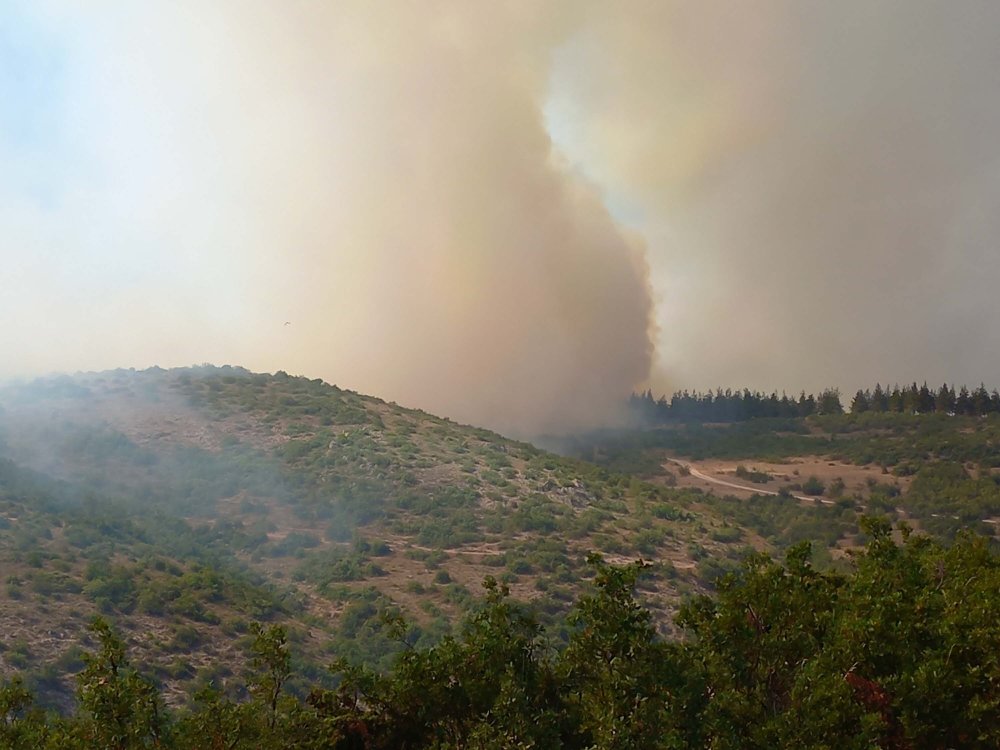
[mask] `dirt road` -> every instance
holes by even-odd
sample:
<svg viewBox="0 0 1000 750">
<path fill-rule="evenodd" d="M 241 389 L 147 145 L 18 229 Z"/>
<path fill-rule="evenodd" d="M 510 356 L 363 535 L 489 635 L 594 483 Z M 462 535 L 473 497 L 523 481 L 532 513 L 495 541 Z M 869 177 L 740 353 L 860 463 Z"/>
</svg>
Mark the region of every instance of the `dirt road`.
<svg viewBox="0 0 1000 750">
<path fill-rule="evenodd" d="M 688 462 L 673 458 L 668 458 L 669 462 L 685 468 L 693 476 L 707 482 L 718 485 L 762 495 L 779 496 L 780 492 L 745 485 L 718 478 L 704 473 Z M 833 500 L 817 496 L 790 495 L 796 499 L 803 501 L 814 502 L 818 500 L 821 504 L 830 505 L 835 504 Z"/>
</svg>

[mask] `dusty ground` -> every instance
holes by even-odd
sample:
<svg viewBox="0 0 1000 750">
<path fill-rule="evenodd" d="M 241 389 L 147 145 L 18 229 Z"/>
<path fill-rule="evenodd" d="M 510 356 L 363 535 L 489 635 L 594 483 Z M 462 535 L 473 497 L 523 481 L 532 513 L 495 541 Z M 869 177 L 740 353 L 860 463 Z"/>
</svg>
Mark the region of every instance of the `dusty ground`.
<svg viewBox="0 0 1000 750">
<path fill-rule="evenodd" d="M 897 477 L 883 473 L 879 466 L 860 466 L 827 460 L 819 457 L 809 456 L 795 458 L 783 463 L 774 463 L 754 461 L 731 461 L 712 459 L 700 461 L 684 461 L 703 474 L 737 485 L 742 485 L 745 489 L 729 486 L 721 486 L 690 474 L 684 476 L 678 465 L 669 463 L 664 466 L 677 477 L 677 487 L 694 487 L 713 494 L 746 497 L 761 491 L 777 492 L 784 487 L 803 483 L 813 475 L 828 487 L 838 478 L 845 482 L 844 495 L 850 496 L 856 493 L 866 498 L 870 493 L 869 482 L 897 484 L 904 493 L 909 487 L 910 477 Z M 772 476 L 772 480 L 764 483 L 755 483 L 746 478 L 737 476 L 736 471 L 740 464 L 750 471 L 763 472 Z"/>
</svg>

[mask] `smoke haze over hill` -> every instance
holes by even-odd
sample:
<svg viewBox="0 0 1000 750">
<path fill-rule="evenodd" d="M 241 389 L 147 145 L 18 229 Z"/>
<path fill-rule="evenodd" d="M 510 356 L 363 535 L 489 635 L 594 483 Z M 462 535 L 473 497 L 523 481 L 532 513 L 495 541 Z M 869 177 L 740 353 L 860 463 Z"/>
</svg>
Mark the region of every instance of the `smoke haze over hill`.
<svg viewBox="0 0 1000 750">
<path fill-rule="evenodd" d="M 0 233 L 4 238 L 0 376 L 59 370 L 229 361 L 260 370 L 288 369 L 461 419 L 520 433 L 580 428 L 610 419 L 621 398 L 651 379 L 657 388 L 719 383 L 792 389 L 928 378 L 977 382 L 997 367 L 999 311 L 993 301 L 1000 174 L 993 138 L 1000 123 L 995 36 L 1000 10 L 984 3 L 649 3 L 312 2 L 114 3 L 7 2 L 0 7 Z"/>
</svg>

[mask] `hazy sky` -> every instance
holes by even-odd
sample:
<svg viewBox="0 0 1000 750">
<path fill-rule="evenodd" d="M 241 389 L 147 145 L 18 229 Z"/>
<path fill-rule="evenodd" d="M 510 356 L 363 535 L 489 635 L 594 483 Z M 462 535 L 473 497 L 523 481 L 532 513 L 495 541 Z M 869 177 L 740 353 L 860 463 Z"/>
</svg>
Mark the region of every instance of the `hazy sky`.
<svg viewBox="0 0 1000 750">
<path fill-rule="evenodd" d="M 915 380 L 1000 383 L 1000 146 L 1000 3 L 984 1 L 592 2 L 225 0 L 99 1 L 0 0 L 0 377 L 66 370 L 213 362 L 300 373 L 468 421 L 520 432 L 580 427 L 607 418 L 620 396 L 651 381 L 655 389 L 724 385 L 795 390 Z"/>
</svg>

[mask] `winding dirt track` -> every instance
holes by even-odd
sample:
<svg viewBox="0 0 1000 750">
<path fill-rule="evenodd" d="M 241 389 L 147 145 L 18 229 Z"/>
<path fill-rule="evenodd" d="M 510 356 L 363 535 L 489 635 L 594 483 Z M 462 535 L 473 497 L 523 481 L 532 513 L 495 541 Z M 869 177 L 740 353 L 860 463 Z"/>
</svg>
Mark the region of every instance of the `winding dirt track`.
<svg viewBox="0 0 1000 750">
<path fill-rule="evenodd" d="M 692 476 L 710 483 L 762 495 L 779 496 L 778 492 L 745 485 L 718 478 L 704 473 L 688 462 L 673 458 L 668 458 L 669 461 L 688 470 Z M 813 502 L 818 501 L 826 506 L 835 504 L 833 500 L 816 496 L 790 495 L 796 500 Z"/>
<path fill-rule="evenodd" d="M 713 484 L 756 494 L 772 496 L 779 496 L 778 492 L 745 485 L 718 478 L 702 472 L 689 462 L 674 458 L 667 457 L 669 462 L 687 469 L 694 477 Z M 802 501 L 813 502 L 818 501 L 825 505 L 834 505 L 835 501 L 819 496 L 791 495 L 795 499 Z M 996 518 L 981 519 L 982 522 L 996 526 L 1000 526 L 1000 519 Z M 905 510 L 898 506 L 896 512 L 905 516 Z M 931 517 L 937 518 L 944 517 L 944 514 L 932 513 Z M 957 520 L 961 517 L 951 514 L 950 518 Z M 867 506 L 859 505 L 863 509 Z"/>
</svg>

